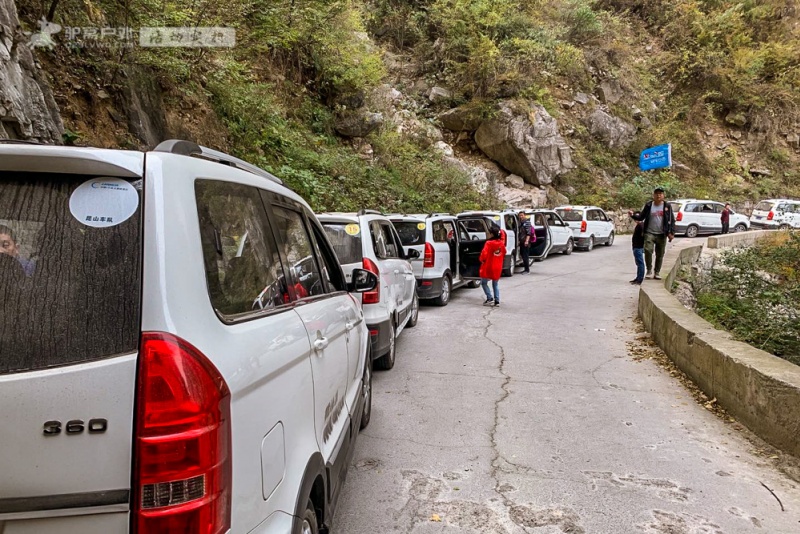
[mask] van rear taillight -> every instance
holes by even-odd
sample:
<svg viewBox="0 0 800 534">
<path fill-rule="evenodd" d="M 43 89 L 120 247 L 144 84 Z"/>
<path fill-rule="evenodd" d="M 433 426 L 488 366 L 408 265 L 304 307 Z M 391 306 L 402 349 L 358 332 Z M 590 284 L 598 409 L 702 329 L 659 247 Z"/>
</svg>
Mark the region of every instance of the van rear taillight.
<svg viewBox="0 0 800 534">
<path fill-rule="evenodd" d="M 769 213 L 768 212 L 767 220 L 771 220 L 770 221 L 774 219 L 774 215 L 775 215 L 773 211 L 771 209 Z"/>
<path fill-rule="evenodd" d="M 676 221 L 681 222 L 683 218 L 683 212 L 678 212 L 678 213 L 676 217 Z"/>
<path fill-rule="evenodd" d="M 435 263 L 435 251 L 431 243 L 427 242 L 426 241 L 424 251 L 424 257 L 423 268 L 433 268 Z"/>
<path fill-rule="evenodd" d="M 136 403 L 136 426 L 134 443 L 132 533 L 153 534 L 177 532 L 194 532 L 206 534 L 224 533 L 231 528 L 231 458 L 230 393 L 225 381 L 211 362 L 193 346 L 181 339 L 166 333 L 148 332 L 142 334 L 138 367 Z"/>
<path fill-rule="evenodd" d="M 584 234 L 587 230 L 587 223 L 585 220 L 581 222 L 580 232 Z"/>
<path fill-rule="evenodd" d="M 372 272 L 379 279 L 375 289 L 362 294 L 362 304 L 376 304 L 380 302 L 380 271 L 374 262 L 365 256 L 363 259 L 363 268 L 368 271 Z"/>
</svg>

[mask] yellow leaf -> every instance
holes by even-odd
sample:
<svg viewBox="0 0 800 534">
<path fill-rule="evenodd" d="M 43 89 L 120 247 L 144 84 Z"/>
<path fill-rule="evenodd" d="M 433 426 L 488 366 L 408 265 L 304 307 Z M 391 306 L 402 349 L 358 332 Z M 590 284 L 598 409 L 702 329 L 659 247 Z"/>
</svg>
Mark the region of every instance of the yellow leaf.
<svg viewBox="0 0 800 534">
<path fill-rule="evenodd" d="M 433 514 L 430 519 L 430 521 L 435 522 L 440 522 L 442 521 L 439 515 L 437 514 Z"/>
</svg>

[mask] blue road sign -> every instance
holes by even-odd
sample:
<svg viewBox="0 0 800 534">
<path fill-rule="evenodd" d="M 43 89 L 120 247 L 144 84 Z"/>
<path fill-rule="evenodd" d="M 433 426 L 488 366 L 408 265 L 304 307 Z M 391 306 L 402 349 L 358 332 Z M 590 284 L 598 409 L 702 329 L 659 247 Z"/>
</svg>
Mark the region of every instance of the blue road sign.
<svg viewBox="0 0 800 534">
<path fill-rule="evenodd" d="M 639 166 L 642 171 L 669 167 L 672 165 L 671 148 L 671 144 L 663 144 L 643 150 L 640 155 Z"/>
</svg>

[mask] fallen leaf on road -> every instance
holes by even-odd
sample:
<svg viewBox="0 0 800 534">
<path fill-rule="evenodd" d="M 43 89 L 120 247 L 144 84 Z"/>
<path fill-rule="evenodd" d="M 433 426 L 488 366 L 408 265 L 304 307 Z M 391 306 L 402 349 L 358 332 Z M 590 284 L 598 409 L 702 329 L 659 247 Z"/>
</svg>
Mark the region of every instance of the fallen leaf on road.
<svg viewBox="0 0 800 534">
<path fill-rule="evenodd" d="M 430 521 L 435 522 L 440 522 L 442 521 L 439 515 L 437 514 L 433 514 L 430 519 Z"/>
</svg>

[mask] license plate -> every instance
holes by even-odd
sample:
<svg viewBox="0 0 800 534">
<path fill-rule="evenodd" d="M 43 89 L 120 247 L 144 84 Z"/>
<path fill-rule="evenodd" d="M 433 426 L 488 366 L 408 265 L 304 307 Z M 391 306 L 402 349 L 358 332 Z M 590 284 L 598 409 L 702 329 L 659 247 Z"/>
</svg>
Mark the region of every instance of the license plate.
<svg viewBox="0 0 800 534">
<path fill-rule="evenodd" d="M 757 220 L 760 220 L 764 217 L 760 216 L 755 216 L 756 221 Z"/>
</svg>

